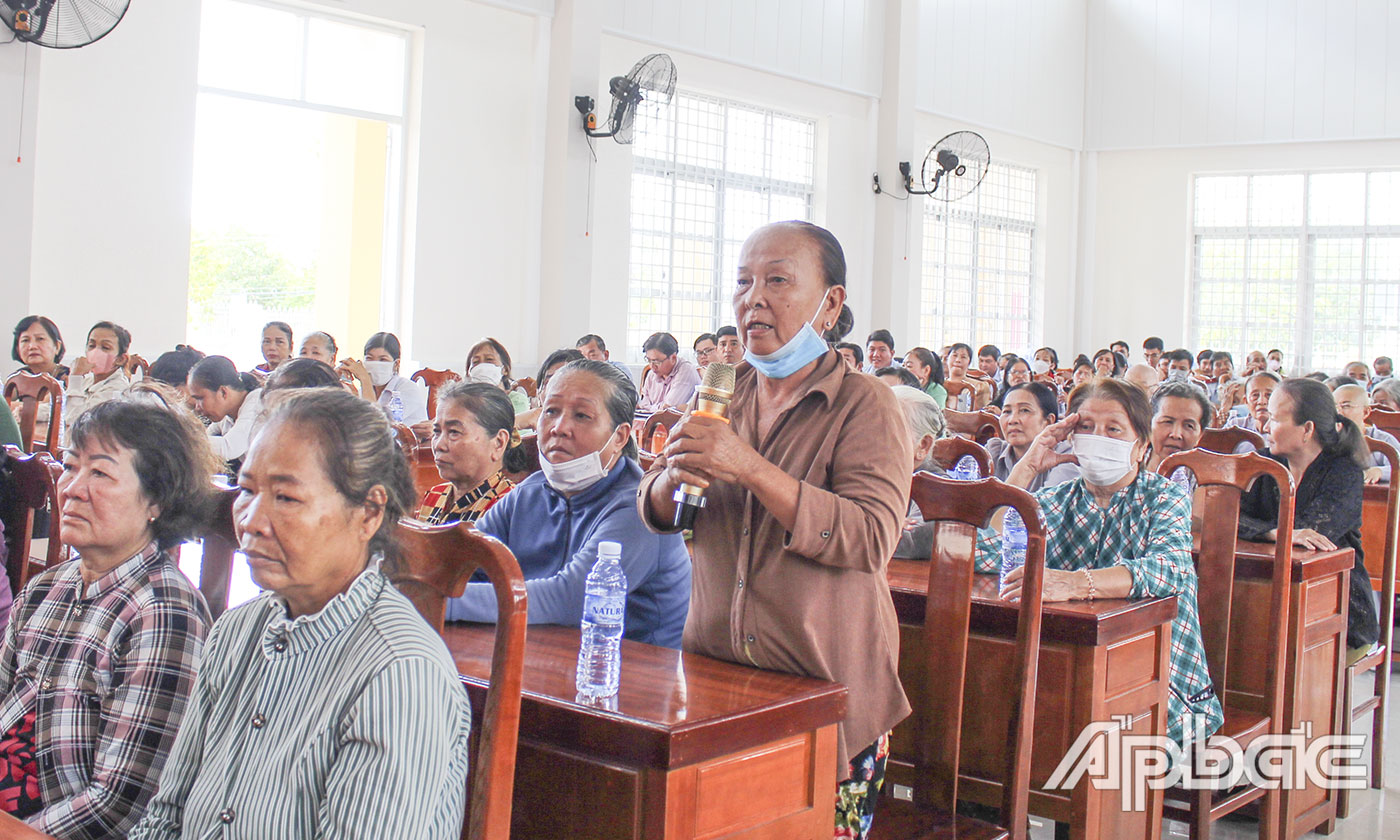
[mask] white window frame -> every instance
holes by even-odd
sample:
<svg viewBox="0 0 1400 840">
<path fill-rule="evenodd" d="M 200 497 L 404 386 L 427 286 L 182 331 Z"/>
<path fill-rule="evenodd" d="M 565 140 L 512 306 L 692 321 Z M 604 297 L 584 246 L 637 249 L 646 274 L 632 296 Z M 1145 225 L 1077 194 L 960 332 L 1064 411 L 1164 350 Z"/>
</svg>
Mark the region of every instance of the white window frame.
<svg viewBox="0 0 1400 840">
<path fill-rule="evenodd" d="M 1291 347 L 1280 347 L 1285 357 L 1285 370 L 1292 374 L 1314 370 L 1314 335 L 1313 302 L 1317 285 L 1314 270 L 1315 245 L 1319 239 L 1347 238 L 1363 240 L 1360 261 L 1362 309 L 1355 360 L 1371 361 L 1362 357 L 1369 323 L 1365 302 L 1367 290 L 1375 281 L 1369 275 L 1368 257 L 1371 240 L 1384 237 L 1400 238 L 1400 225 L 1370 225 L 1371 174 L 1400 172 L 1394 168 L 1378 167 L 1356 169 L 1217 172 L 1194 173 L 1191 177 L 1191 205 L 1189 210 L 1192 233 L 1188 285 L 1190 292 L 1187 335 L 1190 347 L 1202 346 L 1200 308 L 1202 301 L 1201 243 L 1206 239 L 1243 239 L 1245 243 L 1243 283 L 1249 284 L 1250 249 L 1253 241 L 1263 239 L 1296 239 L 1298 246 L 1297 275 L 1293 282 L 1296 294 L 1296 316 Z M 1361 225 L 1315 225 L 1310 222 L 1312 175 L 1360 174 L 1364 177 L 1363 211 L 1366 222 Z M 1248 224 L 1254 198 L 1254 177 L 1296 175 L 1302 179 L 1302 215 L 1300 225 L 1273 226 Z M 1245 210 L 1246 224 L 1241 226 L 1210 226 L 1197 224 L 1198 186 L 1201 178 L 1248 177 Z M 1238 366 L 1243 363 L 1243 354 L 1253 350 L 1268 351 L 1269 347 L 1238 346 L 1238 340 L 1229 347 L 1211 348 L 1233 352 Z"/>
<path fill-rule="evenodd" d="M 665 158 L 647 156 L 638 152 L 642 144 L 633 145 L 632 178 L 638 175 L 671 179 L 673 187 L 677 179 L 708 184 L 715 192 L 714 236 L 711 243 L 714 274 L 712 310 L 713 329 L 732 321 L 731 302 L 724 292 L 736 282 L 734 277 L 724 278 L 725 214 L 724 198 L 726 186 L 797 199 L 803 202 L 806 220 L 812 220 L 815 207 L 818 125 L 815 119 L 762 105 L 689 91 L 676 93 L 675 100 L 684 98 L 725 107 L 726 119 L 721 145 L 722 155 L 727 153 L 729 130 L 727 109 L 731 107 L 762 112 L 765 118 L 765 148 L 772 135 L 774 118 L 804 122 L 812 127 L 811 169 L 807 183 L 729 171 L 726 160 L 718 167 L 704 166 L 676 160 L 677 115 L 681 109 L 670 107 L 665 114 L 670 124 L 669 156 Z M 631 321 L 634 301 L 655 299 L 654 296 L 635 296 L 630 285 L 639 276 L 639 266 L 632 261 L 631 238 L 635 232 L 629 218 L 629 286 L 627 294 L 627 328 L 626 353 L 640 359 L 641 343 L 633 344 Z M 667 299 L 675 300 L 676 238 L 673 234 L 669 251 L 669 269 L 667 273 Z M 656 329 L 674 334 L 683 346 L 689 336 L 676 333 L 673 311 L 668 307 L 664 325 Z M 670 203 L 674 223 L 677 200 L 673 190 Z"/>
</svg>

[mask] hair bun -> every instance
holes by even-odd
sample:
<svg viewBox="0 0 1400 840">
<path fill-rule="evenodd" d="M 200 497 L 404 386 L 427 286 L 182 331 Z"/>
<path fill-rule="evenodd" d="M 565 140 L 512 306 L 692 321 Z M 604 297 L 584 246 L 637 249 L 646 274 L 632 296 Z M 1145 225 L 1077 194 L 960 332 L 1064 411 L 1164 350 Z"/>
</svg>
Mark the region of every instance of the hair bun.
<svg viewBox="0 0 1400 840">
<path fill-rule="evenodd" d="M 854 317 L 853 313 L 848 305 L 843 304 L 835 324 L 823 333 L 823 338 L 830 343 L 834 343 L 842 341 L 854 327 Z"/>
</svg>

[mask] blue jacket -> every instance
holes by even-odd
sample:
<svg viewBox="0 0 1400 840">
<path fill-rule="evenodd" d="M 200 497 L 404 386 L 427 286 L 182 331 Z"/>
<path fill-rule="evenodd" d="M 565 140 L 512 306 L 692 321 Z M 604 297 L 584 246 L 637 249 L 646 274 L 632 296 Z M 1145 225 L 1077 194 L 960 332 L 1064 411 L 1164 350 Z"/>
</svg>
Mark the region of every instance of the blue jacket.
<svg viewBox="0 0 1400 840">
<path fill-rule="evenodd" d="M 691 588 L 690 559 L 681 536 L 650 533 L 637 514 L 636 497 L 642 472 L 635 461 L 623 457 L 600 482 L 568 499 L 548 485 L 542 472 L 534 473 L 504 496 L 476 522 L 477 529 L 503 541 L 515 555 L 527 581 L 529 623 L 576 625 L 581 620 L 586 578 L 597 558 L 597 543 L 609 539 L 622 545 L 622 565 L 628 584 L 625 638 L 679 649 L 688 611 Z M 471 582 L 462 596 L 448 602 L 447 620 L 493 622 L 497 616 L 495 595 L 489 583 Z"/>
</svg>

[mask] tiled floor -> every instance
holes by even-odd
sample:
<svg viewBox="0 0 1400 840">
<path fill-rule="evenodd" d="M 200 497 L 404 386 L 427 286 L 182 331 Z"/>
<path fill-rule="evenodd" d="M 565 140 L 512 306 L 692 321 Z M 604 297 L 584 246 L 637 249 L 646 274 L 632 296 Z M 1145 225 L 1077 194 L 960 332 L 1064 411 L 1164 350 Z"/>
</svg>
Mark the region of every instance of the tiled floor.
<svg viewBox="0 0 1400 840">
<path fill-rule="evenodd" d="M 1395 702 L 1400 696 L 1400 671 L 1391 675 L 1389 726 L 1385 774 L 1386 790 L 1369 790 L 1353 792 L 1350 817 L 1338 822 L 1336 831 L 1330 836 L 1331 840 L 1387 840 L 1400 837 L 1400 740 L 1400 703 Z M 1217 823 L 1212 835 L 1213 840 L 1253 840 L 1258 837 L 1258 824 L 1253 820 L 1228 818 Z M 1167 840 L 1188 837 L 1185 824 L 1168 821 L 1163 837 Z M 1042 824 L 1033 828 L 1032 837 L 1036 840 L 1053 840 L 1053 826 Z M 1364 676 L 1358 680 L 1358 691 L 1370 687 L 1371 676 Z M 1369 730 L 1369 718 L 1359 722 L 1360 729 Z M 1323 836 L 1311 833 L 1310 838 Z"/>
</svg>

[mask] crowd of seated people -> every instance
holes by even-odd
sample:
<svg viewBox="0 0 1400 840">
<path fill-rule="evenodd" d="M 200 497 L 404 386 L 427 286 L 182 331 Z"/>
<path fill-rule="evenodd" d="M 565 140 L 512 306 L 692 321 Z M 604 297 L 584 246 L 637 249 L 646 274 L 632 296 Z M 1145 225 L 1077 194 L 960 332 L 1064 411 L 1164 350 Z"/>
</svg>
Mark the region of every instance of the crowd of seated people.
<svg viewBox="0 0 1400 840">
<path fill-rule="evenodd" d="M 1400 388 L 1387 357 L 1348 365 L 1327 383 L 1284 375 L 1282 351 L 1248 350 L 1237 373 L 1230 351 L 1173 349 L 1149 336 L 1136 360 L 1123 340 L 1062 367 L 1057 349 L 952 343 L 899 351 L 890 329 L 873 330 L 863 345 L 842 341 L 851 322 L 840 243 L 816 225 L 785 223 L 756 231 L 741 251 L 734 325 L 686 336 L 652 333 L 634 367 L 612 359 L 603 336 L 590 333 L 548 354 L 532 381 L 515 379 L 510 351 L 490 337 L 468 348 L 462 380 L 441 386 L 429 411 L 427 387 L 407 377 L 399 338 L 385 331 L 367 338 L 360 358 L 343 357 L 333 336 L 268 322 L 255 369 L 182 346 L 137 366 L 130 332 L 109 320 L 96 323 L 70 369 L 56 322 L 32 315 L 16 325 L 12 355 L 25 372 L 55 376 L 64 388 L 63 426 L 60 532 L 74 559 L 38 574 L 14 597 L 0 658 L 0 743 L 10 768 L 0 780 L 0 808 L 57 837 L 197 837 L 232 821 L 251 836 L 313 836 L 351 820 L 381 836 L 457 836 L 462 816 L 470 712 L 444 645 L 386 580 L 395 555 L 387 533 L 402 515 L 434 524 L 467 523 L 507 545 L 525 574 L 530 622 L 577 626 L 600 541 L 619 541 L 627 581 L 626 638 L 848 684 L 850 713 L 838 732 L 842 787 L 836 820 L 860 837 L 872 820 L 892 727 L 910 711 L 898 681 L 893 610 L 881 572 L 890 557 L 928 558 L 932 531 L 909 501 L 910 473 L 945 471 L 932 455 L 955 410 L 994 413 L 997 433 L 985 443 L 993 477 L 1034 494 L 1048 526 L 1045 600 L 1177 596 L 1170 655 L 1169 733 L 1181 743 L 1215 730 L 1222 716 L 1205 664 L 1190 553 L 1192 485 L 1156 473 L 1166 457 L 1198 447 L 1207 428 L 1239 427 L 1264 437 L 1262 454 L 1286 465 L 1298 486 L 1293 541 L 1302 548 L 1355 548 L 1346 657 L 1361 657 L 1379 637 L 1359 542 L 1361 488 L 1391 482 L 1387 460 L 1363 450 L 1366 436 L 1400 448 L 1400 441 L 1368 420 L 1373 409 L 1400 411 Z M 213 625 L 201 595 L 174 565 L 175 550 L 210 515 L 212 475 L 236 480 L 235 525 L 260 595 Z M 669 409 L 686 414 L 710 365 L 739 366 L 728 422 L 686 415 L 643 468 L 634 434 L 636 418 Z M 1241 538 L 1275 540 L 1277 490 L 1260 481 L 1242 502 Z M 446 607 L 449 621 L 494 621 L 496 602 L 490 583 L 474 580 Z M 415 488 L 394 425 L 416 426 L 441 481 Z M 688 543 L 674 523 L 678 487 L 707 486 L 709 502 Z M 978 571 L 994 570 L 1002 522 L 978 535 Z M 41 685 L 49 677 L 78 693 L 100 686 L 93 708 L 81 710 Z M 301 755 L 287 745 L 311 733 L 318 747 Z M 848 627 L 884 627 L 880 643 Z M 1016 598 L 1021 578 L 1012 572 L 1002 596 Z M 64 618 L 75 599 L 87 605 L 79 620 Z M 847 621 L 820 621 L 839 603 Z"/>
</svg>

